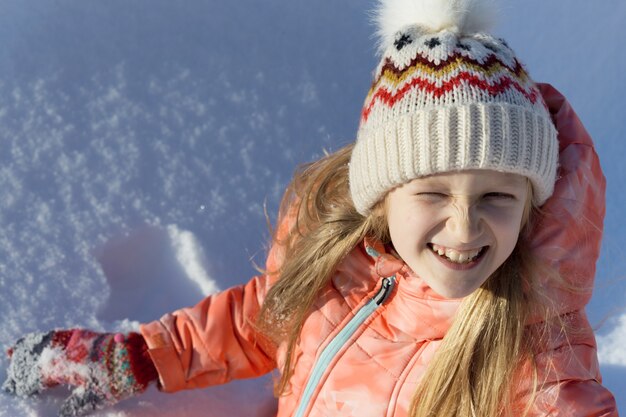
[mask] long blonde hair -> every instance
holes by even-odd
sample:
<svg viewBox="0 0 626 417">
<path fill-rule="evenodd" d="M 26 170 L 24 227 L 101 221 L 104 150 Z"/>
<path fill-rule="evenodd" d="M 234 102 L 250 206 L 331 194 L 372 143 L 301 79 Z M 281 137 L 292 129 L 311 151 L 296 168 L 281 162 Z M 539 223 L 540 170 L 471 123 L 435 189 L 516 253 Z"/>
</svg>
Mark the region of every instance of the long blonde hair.
<svg viewBox="0 0 626 417">
<path fill-rule="evenodd" d="M 530 361 L 532 373 L 531 399 L 537 389 L 536 370 L 532 361 L 535 345 L 531 343 L 536 337 L 526 337 L 525 324 L 528 317 L 547 304 L 534 302 L 541 291 L 532 279 L 544 267 L 533 262 L 528 255 L 527 241 L 534 210 L 528 202 L 525 212 L 524 225 L 516 248 L 504 264 L 476 291 L 464 299 L 451 326 L 416 391 L 410 412 L 411 417 L 442 416 L 487 417 L 502 415 L 511 399 L 511 382 L 524 361 Z M 391 241 L 385 216 L 385 198 L 366 217 L 356 211 L 350 197 L 348 179 L 348 163 L 354 145 L 350 144 L 318 161 L 301 166 L 296 172 L 281 202 L 278 222 L 288 213 L 295 214 L 295 223 L 283 239 L 274 230 L 272 244 L 281 245 L 284 251 L 284 260 L 276 271 L 262 271 L 280 277 L 270 289 L 256 321 L 258 329 L 276 343 L 287 342 L 285 361 L 280 378 L 275 387 L 276 396 L 287 392 L 293 371 L 293 353 L 303 324 L 319 291 L 325 287 L 339 263 L 364 237 L 372 237 L 384 243 Z M 541 314 L 549 318 L 552 314 L 545 307 Z"/>
</svg>

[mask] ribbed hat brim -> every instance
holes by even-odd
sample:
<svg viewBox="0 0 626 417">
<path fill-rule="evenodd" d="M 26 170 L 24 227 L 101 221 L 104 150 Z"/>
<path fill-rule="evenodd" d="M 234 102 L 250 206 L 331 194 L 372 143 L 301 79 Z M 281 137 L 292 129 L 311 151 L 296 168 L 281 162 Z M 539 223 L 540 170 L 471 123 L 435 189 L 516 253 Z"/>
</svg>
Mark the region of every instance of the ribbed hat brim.
<svg viewBox="0 0 626 417">
<path fill-rule="evenodd" d="M 359 213 L 366 215 L 374 204 L 391 189 L 412 179 L 432 174 L 471 169 L 486 169 L 517 174 L 527 176 L 533 184 L 535 205 L 542 205 L 553 192 L 558 158 L 557 132 L 551 120 L 525 107 L 502 103 L 469 103 L 471 104 L 424 109 L 403 115 L 378 126 L 371 124 L 360 129 L 351 159 L 349 170 L 350 188 L 354 204 Z"/>
</svg>

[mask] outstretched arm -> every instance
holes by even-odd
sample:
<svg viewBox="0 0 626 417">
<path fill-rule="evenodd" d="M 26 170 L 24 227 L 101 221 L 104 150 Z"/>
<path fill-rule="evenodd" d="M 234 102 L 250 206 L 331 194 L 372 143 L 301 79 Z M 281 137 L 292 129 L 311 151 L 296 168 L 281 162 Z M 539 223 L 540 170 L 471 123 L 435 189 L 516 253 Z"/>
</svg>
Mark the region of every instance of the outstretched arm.
<svg viewBox="0 0 626 417">
<path fill-rule="evenodd" d="M 255 329 L 253 325 L 268 285 L 266 276 L 257 276 L 245 285 L 234 287 L 206 298 L 193 307 L 181 309 L 164 316 L 159 320 L 141 326 L 141 332 L 145 339 L 149 348 L 149 353 L 159 373 L 160 389 L 169 392 L 225 383 L 233 379 L 255 377 L 269 372 L 276 367 L 273 346 L 265 340 Z"/>
<path fill-rule="evenodd" d="M 274 275 L 260 275 L 255 277 L 246 284 L 209 296 L 192 308 L 185 308 L 164 316 L 159 320 L 142 325 L 141 330 L 149 348 L 149 352 L 159 373 L 159 389 L 170 393 L 183 389 L 222 384 L 234 379 L 255 377 L 268 373 L 277 367 L 276 358 L 276 346 L 255 329 L 254 324 L 268 290 L 278 277 Z M 277 271 L 284 258 L 284 246 L 274 243 L 270 249 L 266 263 L 266 270 L 273 273 Z M 291 205 L 285 214 L 281 215 L 277 232 L 278 239 L 283 240 L 295 222 L 295 205 Z"/>
</svg>

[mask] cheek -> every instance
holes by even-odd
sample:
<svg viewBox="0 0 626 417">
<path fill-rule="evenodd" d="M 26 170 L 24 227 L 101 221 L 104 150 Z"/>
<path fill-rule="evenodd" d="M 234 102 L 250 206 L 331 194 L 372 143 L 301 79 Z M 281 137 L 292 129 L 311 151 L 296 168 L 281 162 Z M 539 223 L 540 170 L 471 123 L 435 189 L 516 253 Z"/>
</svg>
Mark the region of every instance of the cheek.
<svg viewBox="0 0 626 417">
<path fill-rule="evenodd" d="M 427 242 L 429 235 L 435 228 L 434 215 L 426 213 L 422 210 L 398 212 L 388 217 L 389 228 L 391 239 L 394 246 L 397 249 L 404 247 L 407 248 L 414 248 L 422 242 Z"/>
<path fill-rule="evenodd" d="M 490 227 L 498 242 L 498 246 L 504 250 L 513 252 L 512 251 L 516 244 L 519 236 L 522 213 L 522 209 L 516 209 L 514 210 L 506 210 L 498 211 L 497 214 L 490 216 Z"/>
</svg>

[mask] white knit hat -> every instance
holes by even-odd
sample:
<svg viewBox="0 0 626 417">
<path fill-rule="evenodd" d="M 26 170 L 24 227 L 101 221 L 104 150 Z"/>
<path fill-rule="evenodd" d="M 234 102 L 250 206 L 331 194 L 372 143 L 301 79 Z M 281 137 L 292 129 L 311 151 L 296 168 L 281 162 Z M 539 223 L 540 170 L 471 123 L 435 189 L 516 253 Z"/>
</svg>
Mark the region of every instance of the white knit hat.
<svg viewBox="0 0 626 417">
<path fill-rule="evenodd" d="M 350 191 L 357 211 L 366 216 L 376 202 L 394 187 L 416 178 L 439 173 L 472 169 L 487 169 L 523 175 L 532 180 L 535 204 L 542 205 L 553 192 L 556 175 L 558 152 L 557 134 L 546 105 L 538 89 L 505 41 L 485 32 L 490 2 L 485 0 L 381 0 L 377 11 L 382 59 L 375 71 L 373 84 L 366 98 L 349 168 Z"/>
</svg>

